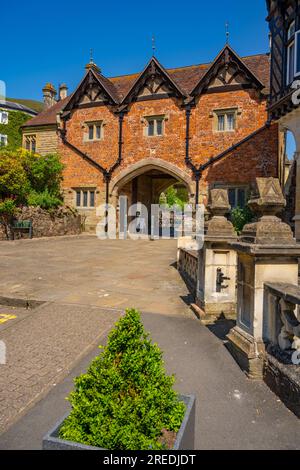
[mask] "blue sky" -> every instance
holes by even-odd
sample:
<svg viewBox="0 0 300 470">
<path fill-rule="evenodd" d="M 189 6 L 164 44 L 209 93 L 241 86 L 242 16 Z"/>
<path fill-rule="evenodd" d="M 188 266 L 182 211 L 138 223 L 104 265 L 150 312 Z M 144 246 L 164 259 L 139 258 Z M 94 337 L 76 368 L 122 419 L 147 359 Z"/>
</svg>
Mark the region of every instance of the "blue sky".
<svg viewBox="0 0 300 470">
<path fill-rule="evenodd" d="M 248 2 L 240 0 L 216 0 L 212 1 L 188 0 L 179 2 L 167 0 L 161 2 L 134 0 L 106 2 L 92 0 L 84 2 L 60 1 L 43 2 L 34 0 L 26 2 L 18 0 L 2 2 L 1 16 L 7 20 L 1 22 L 1 37 L 5 38 L 1 48 L 0 80 L 5 80 L 7 87 L 7 95 L 11 97 L 41 99 L 41 90 L 45 83 L 50 81 L 57 87 L 59 83 L 66 82 L 71 91 L 81 79 L 84 72 L 84 65 L 88 62 L 90 48 L 94 49 L 94 58 L 106 77 L 140 71 L 152 55 L 151 38 L 155 34 L 157 47 L 156 55 L 165 67 L 174 67 L 211 61 L 225 44 L 225 22 L 229 20 L 231 45 L 241 55 L 249 55 L 268 51 L 268 26 L 265 21 L 266 13 L 265 0 L 252 0 Z"/>
<path fill-rule="evenodd" d="M 166 68 L 209 62 L 216 56 L 225 43 L 225 23 L 229 22 L 230 44 L 241 56 L 268 52 L 268 26 L 265 20 L 267 13 L 265 0 L 252 0 L 248 2 L 241 0 L 187 0 L 179 2 L 167 0 L 161 2 L 134 0 L 108 2 L 92 0 L 76 3 L 70 0 L 45 2 L 30 0 L 26 2 L 17 0 L 3 2 L 1 9 L 2 18 L 7 18 L 1 24 L 2 38 L 5 38 L 1 48 L 0 80 L 6 81 L 7 96 L 18 98 L 42 99 L 42 87 L 49 81 L 58 87 L 59 83 L 66 82 L 71 92 L 81 80 L 92 47 L 95 62 L 100 66 L 104 75 L 109 76 L 132 73 L 142 70 L 152 54 L 152 35 L 155 35 L 157 57 Z M 287 145 L 291 154 L 294 150 L 293 137 Z"/>
</svg>

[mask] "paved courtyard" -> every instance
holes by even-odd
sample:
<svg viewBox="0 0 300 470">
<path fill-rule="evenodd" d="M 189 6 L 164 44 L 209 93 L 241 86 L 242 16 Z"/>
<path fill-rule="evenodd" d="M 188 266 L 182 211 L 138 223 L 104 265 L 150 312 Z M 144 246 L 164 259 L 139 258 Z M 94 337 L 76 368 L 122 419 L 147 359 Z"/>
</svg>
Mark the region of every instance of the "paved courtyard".
<svg viewBox="0 0 300 470">
<path fill-rule="evenodd" d="M 188 314 L 189 310 L 185 302 L 188 294 L 186 287 L 179 277 L 174 264 L 176 260 L 176 241 L 172 240 L 155 241 L 109 240 L 101 241 L 91 236 L 82 236 L 78 237 L 64 237 L 60 239 L 40 239 L 20 241 L 0 244 L 0 269 L 3 274 L 0 284 L 0 305 L 6 297 L 14 300 L 23 299 L 30 301 L 42 301 L 123 309 L 129 307 L 136 307 L 150 312 L 172 314 Z"/>
<path fill-rule="evenodd" d="M 189 293 L 174 266 L 176 259 L 176 241 L 149 242 L 145 241 L 100 241 L 90 236 L 55 239 L 0 243 L 0 304 L 6 302 L 0 309 L 0 339 L 5 342 L 7 349 L 7 364 L 0 367 L 0 449 L 13 449 L 40 448 L 43 435 L 69 407 L 65 398 L 72 386 L 72 378 L 82 372 L 97 353 L 97 345 L 105 341 L 107 333 L 125 307 L 136 307 L 142 310 L 145 327 L 163 349 L 168 371 L 177 375 L 177 389 L 187 393 L 195 393 L 197 397 L 196 449 L 300 449 L 300 422 L 263 383 L 251 383 L 240 370 L 220 340 L 194 317 L 188 307 Z M 19 307 L 28 301 L 35 302 L 36 308 L 29 310 Z"/>
</svg>

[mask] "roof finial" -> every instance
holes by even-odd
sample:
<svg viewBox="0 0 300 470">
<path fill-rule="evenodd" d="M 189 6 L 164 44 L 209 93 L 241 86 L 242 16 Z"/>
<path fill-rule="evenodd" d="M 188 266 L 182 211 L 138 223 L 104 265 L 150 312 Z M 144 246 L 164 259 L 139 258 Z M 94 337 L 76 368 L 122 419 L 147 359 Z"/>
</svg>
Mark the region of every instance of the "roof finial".
<svg viewBox="0 0 300 470">
<path fill-rule="evenodd" d="M 225 25 L 226 33 L 226 43 L 228 46 L 229 42 L 230 33 L 229 30 L 229 22 L 227 21 Z"/>
<path fill-rule="evenodd" d="M 85 66 L 85 69 L 88 70 L 92 69 L 97 72 L 100 73 L 101 73 L 101 69 L 95 64 L 93 57 L 93 50 L 91 47 L 90 52 L 90 59 L 89 63 Z"/>
<path fill-rule="evenodd" d="M 152 35 L 152 56 L 156 55 L 155 54 L 156 48 L 155 40 L 155 36 L 153 35 Z"/>
</svg>

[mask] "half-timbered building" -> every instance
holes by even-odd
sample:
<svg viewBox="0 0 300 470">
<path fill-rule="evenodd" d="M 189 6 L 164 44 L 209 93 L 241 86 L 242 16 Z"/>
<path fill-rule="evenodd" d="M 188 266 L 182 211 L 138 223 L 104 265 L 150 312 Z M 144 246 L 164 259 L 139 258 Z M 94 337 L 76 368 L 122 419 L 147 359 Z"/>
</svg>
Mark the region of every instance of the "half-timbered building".
<svg viewBox="0 0 300 470">
<path fill-rule="evenodd" d="M 290 174 L 290 178 L 291 187 L 289 191 L 291 203 L 291 211 L 295 227 L 296 238 L 300 241 L 300 0 L 267 0 L 267 5 L 269 14 L 267 19 L 270 25 L 271 37 L 271 69 L 270 90 L 269 113 L 270 120 L 279 123 L 281 132 L 291 131 L 294 136 L 296 144 L 296 150 L 295 159 Z"/>
</svg>

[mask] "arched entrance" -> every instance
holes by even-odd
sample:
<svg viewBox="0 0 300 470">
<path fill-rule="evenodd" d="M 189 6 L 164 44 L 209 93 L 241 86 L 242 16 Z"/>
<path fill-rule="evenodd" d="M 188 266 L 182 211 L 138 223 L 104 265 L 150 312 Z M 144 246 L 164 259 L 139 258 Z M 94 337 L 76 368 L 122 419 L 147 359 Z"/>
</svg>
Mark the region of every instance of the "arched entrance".
<svg viewBox="0 0 300 470">
<path fill-rule="evenodd" d="M 188 203 L 193 204 L 195 196 L 195 186 L 193 181 L 187 173 L 174 165 L 160 159 L 154 158 L 148 158 L 140 161 L 132 165 L 123 170 L 111 181 L 110 190 L 110 201 L 116 207 L 118 207 L 119 196 L 126 196 L 128 201 L 128 207 L 134 204 L 141 203 L 148 209 L 148 220 L 149 234 L 151 229 L 151 222 L 150 217 L 152 204 L 159 204 L 161 194 L 172 186 L 186 189 Z"/>
</svg>

